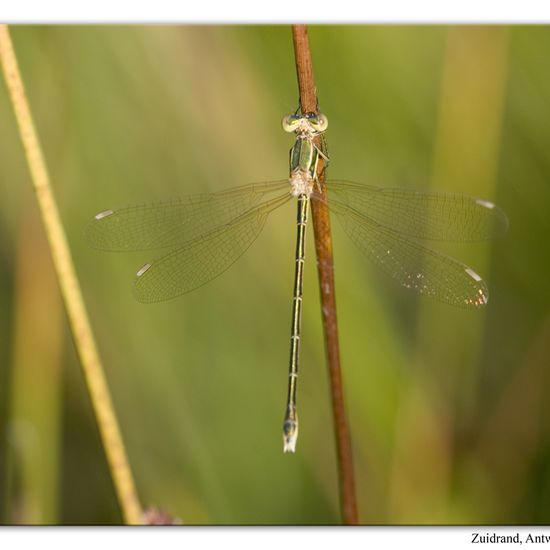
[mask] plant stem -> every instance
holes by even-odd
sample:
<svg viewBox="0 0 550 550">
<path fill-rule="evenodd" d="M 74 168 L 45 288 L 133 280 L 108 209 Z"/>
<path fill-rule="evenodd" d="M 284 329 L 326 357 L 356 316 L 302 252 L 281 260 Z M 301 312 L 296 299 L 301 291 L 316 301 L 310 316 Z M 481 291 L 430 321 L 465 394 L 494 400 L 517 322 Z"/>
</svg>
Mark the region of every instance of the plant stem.
<svg viewBox="0 0 550 550">
<path fill-rule="evenodd" d="M 323 200 L 312 200 L 311 204 L 318 272 L 320 287 L 321 307 L 325 344 L 330 383 L 339 475 L 339 488 L 343 523 L 348 524 L 357 524 L 358 520 L 351 440 L 345 410 L 339 347 L 333 263 L 332 240 L 326 190 L 324 182 L 324 163 L 320 162 L 318 174 Z M 293 25 L 292 29 L 301 109 L 302 113 L 317 112 L 317 101 L 307 29 L 305 25 Z"/>
<path fill-rule="evenodd" d="M 138 524 L 142 522 L 142 512 L 105 376 L 94 339 L 66 238 L 50 183 L 46 165 L 30 110 L 7 25 L 0 25 L 0 58 L 8 91 L 17 122 L 22 143 L 42 217 L 55 270 L 77 350 L 86 381 L 120 506 L 126 523 L 131 524 Z"/>
</svg>

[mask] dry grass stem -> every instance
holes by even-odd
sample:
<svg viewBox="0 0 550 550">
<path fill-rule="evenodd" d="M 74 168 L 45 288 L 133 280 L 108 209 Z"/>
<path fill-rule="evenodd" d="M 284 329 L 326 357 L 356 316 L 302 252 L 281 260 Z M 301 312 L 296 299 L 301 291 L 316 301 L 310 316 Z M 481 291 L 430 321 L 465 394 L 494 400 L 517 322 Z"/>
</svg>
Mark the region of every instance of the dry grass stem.
<svg viewBox="0 0 550 550">
<path fill-rule="evenodd" d="M 7 25 L 0 25 L 0 58 L 4 76 L 12 106 L 16 117 L 20 135 L 47 236 L 54 266 L 76 346 L 97 420 L 102 441 L 125 522 L 129 524 L 139 524 L 142 520 L 142 514 L 134 482 L 104 373 L 92 332 L 68 245 L 52 190 L 48 173 L 32 117 L 9 32 Z"/>
</svg>

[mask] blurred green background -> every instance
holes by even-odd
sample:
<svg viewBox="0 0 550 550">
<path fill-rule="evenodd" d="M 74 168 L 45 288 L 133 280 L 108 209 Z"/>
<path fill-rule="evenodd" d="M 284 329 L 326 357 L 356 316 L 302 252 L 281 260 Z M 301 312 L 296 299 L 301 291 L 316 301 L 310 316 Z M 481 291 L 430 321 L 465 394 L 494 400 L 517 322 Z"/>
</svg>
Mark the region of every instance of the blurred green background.
<svg viewBox="0 0 550 550">
<path fill-rule="evenodd" d="M 13 39 L 74 258 L 143 504 L 160 506 L 187 524 L 322 524 L 339 522 L 337 476 L 312 239 L 309 233 L 299 391 L 300 436 L 296 456 L 282 454 L 281 429 L 286 393 L 296 209 L 290 204 L 272 214 L 260 238 L 233 268 L 205 287 L 171 302 L 145 306 L 133 300 L 131 284 L 135 270 L 156 253 L 108 254 L 89 249 L 83 237 L 84 225 L 99 210 L 286 177 L 291 138 L 280 130 L 280 118 L 297 107 L 297 88 L 289 26 L 65 26 L 12 27 Z M 492 295 L 485 311 L 466 311 L 418 298 L 397 286 L 363 258 L 334 220 L 336 275 L 344 380 L 352 434 L 361 521 L 374 524 L 503 523 L 550 523 L 550 411 L 546 394 L 550 389 L 550 185 L 550 27 L 359 26 L 312 26 L 309 30 L 320 105 L 329 118 L 330 176 L 379 185 L 464 192 L 495 201 L 509 214 L 510 230 L 503 239 L 490 243 L 435 246 L 471 265 L 488 283 Z M 117 524 L 121 517 L 60 298 L 5 86 L 0 87 L 0 523 Z"/>
</svg>

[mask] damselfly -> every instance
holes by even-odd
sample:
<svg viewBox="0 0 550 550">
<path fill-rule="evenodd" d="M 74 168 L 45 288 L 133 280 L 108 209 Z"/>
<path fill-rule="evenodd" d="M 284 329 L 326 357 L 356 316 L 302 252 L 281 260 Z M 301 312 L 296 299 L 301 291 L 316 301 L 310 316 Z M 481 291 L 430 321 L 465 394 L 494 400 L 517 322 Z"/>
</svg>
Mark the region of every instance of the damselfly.
<svg viewBox="0 0 550 550">
<path fill-rule="evenodd" d="M 142 302 L 156 302 L 174 298 L 198 288 L 223 273 L 245 252 L 262 231 L 269 213 L 296 197 L 298 206 L 288 394 L 283 430 L 284 451 L 294 452 L 298 433 L 296 406 L 296 390 L 301 320 L 306 226 L 310 200 L 324 200 L 319 192 L 317 170 L 320 160 L 328 161 L 326 147 L 315 145 L 314 140 L 325 132 L 328 122 L 324 114 L 296 113 L 283 118 L 283 130 L 295 134 L 296 140 L 290 151 L 290 177 L 284 180 L 247 185 L 215 193 L 190 196 L 168 202 L 107 210 L 97 214 L 87 229 L 88 238 L 93 247 L 113 251 L 165 249 L 165 253 L 137 270 L 134 289 L 137 299 Z M 463 195 L 378 187 L 337 180 L 327 181 L 329 209 L 338 217 L 344 230 L 361 251 L 403 286 L 445 303 L 465 308 L 481 308 L 488 302 L 488 289 L 481 277 L 470 267 L 423 245 L 423 240 L 460 241 L 482 240 L 503 234 L 508 223 L 504 212 L 490 201 Z"/>
</svg>

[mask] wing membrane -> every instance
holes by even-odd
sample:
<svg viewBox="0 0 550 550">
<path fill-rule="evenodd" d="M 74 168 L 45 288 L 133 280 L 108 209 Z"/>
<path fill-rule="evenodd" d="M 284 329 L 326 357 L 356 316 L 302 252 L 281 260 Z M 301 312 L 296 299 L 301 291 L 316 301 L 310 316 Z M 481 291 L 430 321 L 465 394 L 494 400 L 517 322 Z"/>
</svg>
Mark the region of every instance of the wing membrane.
<svg viewBox="0 0 550 550">
<path fill-rule="evenodd" d="M 291 198 L 290 194 L 285 194 L 265 202 L 237 217 L 227 224 L 218 227 L 210 233 L 186 242 L 174 250 L 153 262 L 144 266 L 138 271 L 135 281 L 135 295 L 140 302 L 157 302 L 173 298 L 191 291 L 214 279 L 230 267 L 249 247 L 259 235 L 270 212 L 285 203 Z"/>
<path fill-rule="evenodd" d="M 329 205 L 338 217 L 346 233 L 365 255 L 379 265 L 402 286 L 445 303 L 466 308 L 479 308 L 488 302 L 488 289 L 482 279 L 469 267 L 453 259 L 423 246 L 416 241 L 407 239 L 397 232 L 392 231 L 361 214 L 344 203 L 332 199 Z"/>
<path fill-rule="evenodd" d="M 491 202 L 461 194 L 440 193 L 394 188 L 383 188 L 344 181 L 328 181 L 327 186 L 330 197 L 338 200 L 379 225 L 408 237 L 432 240 L 465 241 L 475 241 L 489 239 L 503 234 L 508 226 L 508 220 L 503 211 Z"/>
<path fill-rule="evenodd" d="M 276 182 L 258 183 L 210 194 L 193 195 L 161 203 L 133 206 L 101 212 L 91 221 L 86 230 L 87 239 L 92 246 L 99 249 L 113 251 L 148 250 L 177 246 L 211 232 L 218 226 L 222 226 L 257 205 L 269 194 L 288 188 L 288 179 Z"/>
</svg>

